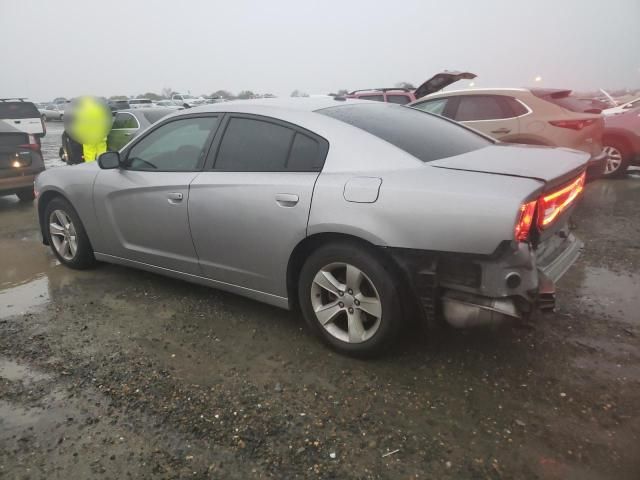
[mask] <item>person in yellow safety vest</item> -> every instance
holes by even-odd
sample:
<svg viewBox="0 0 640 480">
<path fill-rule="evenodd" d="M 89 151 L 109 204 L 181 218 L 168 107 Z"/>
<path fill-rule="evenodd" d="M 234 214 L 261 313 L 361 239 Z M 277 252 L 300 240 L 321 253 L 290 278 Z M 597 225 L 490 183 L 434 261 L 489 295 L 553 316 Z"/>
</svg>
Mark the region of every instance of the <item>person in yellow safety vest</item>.
<svg viewBox="0 0 640 480">
<path fill-rule="evenodd" d="M 107 136 L 111 127 L 113 118 L 110 110 L 105 103 L 94 97 L 81 97 L 77 101 L 73 111 L 73 115 L 69 127 L 69 133 L 73 139 L 82 144 L 84 161 L 86 162 L 95 161 L 100 154 L 107 151 Z"/>
</svg>

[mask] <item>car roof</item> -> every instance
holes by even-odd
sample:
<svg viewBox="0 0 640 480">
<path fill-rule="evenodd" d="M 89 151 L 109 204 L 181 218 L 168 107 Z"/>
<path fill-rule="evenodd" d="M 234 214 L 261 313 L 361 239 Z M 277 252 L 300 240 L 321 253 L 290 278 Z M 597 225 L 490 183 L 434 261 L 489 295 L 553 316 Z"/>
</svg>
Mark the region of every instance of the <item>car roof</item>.
<svg viewBox="0 0 640 480">
<path fill-rule="evenodd" d="M 525 93 L 529 93 L 531 89 L 527 88 L 473 88 L 471 89 L 466 89 L 452 90 L 441 92 L 431 94 L 421 98 L 415 103 L 417 103 L 428 98 L 432 98 L 443 97 L 451 95 L 466 94 L 495 94 L 520 92 Z"/>
<path fill-rule="evenodd" d="M 274 98 L 242 100 L 236 100 L 227 102 L 210 104 L 199 106 L 181 111 L 180 114 L 184 114 L 200 112 L 226 112 L 253 113 L 258 110 L 291 111 L 313 112 L 320 109 L 343 105 L 347 102 L 352 103 L 360 103 L 369 104 L 370 102 L 365 100 L 349 99 L 342 97 L 301 97 L 296 98 Z"/>
</svg>

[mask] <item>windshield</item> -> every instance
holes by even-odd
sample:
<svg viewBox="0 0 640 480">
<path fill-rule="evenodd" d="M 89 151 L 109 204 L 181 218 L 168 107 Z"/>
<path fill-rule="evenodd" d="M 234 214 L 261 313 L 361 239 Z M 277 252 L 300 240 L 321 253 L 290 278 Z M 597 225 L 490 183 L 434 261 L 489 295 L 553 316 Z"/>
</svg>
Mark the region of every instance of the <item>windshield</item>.
<svg viewBox="0 0 640 480">
<path fill-rule="evenodd" d="M 371 102 L 366 104 L 350 104 L 322 109 L 316 112 L 339 120 L 366 131 L 390 143 L 423 161 L 428 162 L 465 153 L 485 147 L 492 144 L 489 139 L 455 123 L 428 113 L 402 106 L 386 103 Z"/>
</svg>

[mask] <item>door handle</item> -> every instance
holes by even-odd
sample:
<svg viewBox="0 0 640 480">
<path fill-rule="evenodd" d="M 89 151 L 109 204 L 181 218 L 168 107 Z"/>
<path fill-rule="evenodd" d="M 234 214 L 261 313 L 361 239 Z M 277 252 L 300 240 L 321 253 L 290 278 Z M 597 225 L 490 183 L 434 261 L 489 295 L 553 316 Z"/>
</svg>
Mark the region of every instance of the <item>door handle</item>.
<svg viewBox="0 0 640 480">
<path fill-rule="evenodd" d="M 282 193 L 276 195 L 275 199 L 278 204 L 283 207 L 292 207 L 296 205 L 299 201 L 298 195 L 292 194 L 286 194 Z"/>
<path fill-rule="evenodd" d="M 183 199 L 183 194 L 179 192 L 172 192 L 167 194 L 168 202 L 171 204 L 175 204 L 181 202 Z"/>
<path fill-rule="evenodd" d="M 124 136 L 128 136 L 126 137 L 131 136 L 134 134 L 132 133 L 124 133 Z"/>
<path fill-rule="evenodd" d="M 491 133 L 500 134 L 506 134 L 510 132 L 512 130 L 503 127 L 503 128 L 498 129 L 496 130 L 492 130 Z"/>
</svg>

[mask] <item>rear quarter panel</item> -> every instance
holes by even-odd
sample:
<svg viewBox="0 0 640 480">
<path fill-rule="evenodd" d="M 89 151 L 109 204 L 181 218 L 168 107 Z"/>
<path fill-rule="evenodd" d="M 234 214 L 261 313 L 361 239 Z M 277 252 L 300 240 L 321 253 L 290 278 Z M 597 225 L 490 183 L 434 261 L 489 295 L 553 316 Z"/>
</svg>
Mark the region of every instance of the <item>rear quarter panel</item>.
<svg viewBox="0 0 640 480">
<path fill-rule="evenodd" d="M 513 230 L 520 205 L 524 199 L 541 187 L 542 182 L 530 179 L 491 174 L 443 169 L 432 167 L 427 163 L 414 168 L 397 171 L 368 171 L 367 175 L 383 179 L 376 203 L 356 203 L 345 201 L 343 194 L 345 182 L 356 175 L 345 172 L 323 172 L 317 180 L 310 215 L 308 230 L 309 234 L 332 232 L 354 235 L 380 246 L 489 255 L 494 252 L 503 240 L 513 240 Z"/>
</svg>

